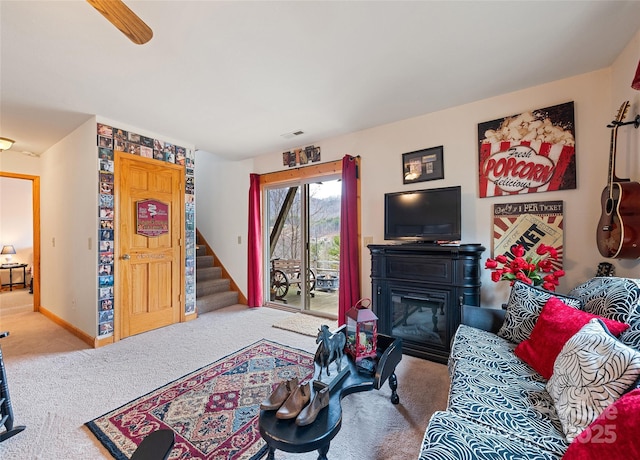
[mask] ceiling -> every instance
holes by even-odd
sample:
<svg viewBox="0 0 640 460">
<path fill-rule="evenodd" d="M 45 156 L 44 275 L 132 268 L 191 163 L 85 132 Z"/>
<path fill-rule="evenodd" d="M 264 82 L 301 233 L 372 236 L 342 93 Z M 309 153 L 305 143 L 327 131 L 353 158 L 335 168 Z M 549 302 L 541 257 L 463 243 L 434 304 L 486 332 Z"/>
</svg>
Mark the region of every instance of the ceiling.
<svg viewBox="0 0 640 460">
<path fill-rule="evenodd" d="M 1 1 L 0 11 L 0 136 L 16 139 L 13 150 L 42 153 L 94 114 L 190 144 L 199 149 L 235 160 L 312 144 L 324 139 L 608 67 L 639 29 L 640 1 L 284 1 L 124 1 L 154 30 L 154 38 L 145 45 L 134 45 L 85 1 Z M 305 133 L 290 140 L 282 135 L 300 130 Z"/>
</svg>

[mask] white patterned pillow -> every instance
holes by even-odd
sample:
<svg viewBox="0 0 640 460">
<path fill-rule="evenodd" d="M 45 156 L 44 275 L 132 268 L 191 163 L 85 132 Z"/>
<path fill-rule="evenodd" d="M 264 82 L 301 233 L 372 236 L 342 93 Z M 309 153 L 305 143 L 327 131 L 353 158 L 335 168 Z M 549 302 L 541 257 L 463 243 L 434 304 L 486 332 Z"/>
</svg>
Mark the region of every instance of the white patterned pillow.
<svg viewBox="0 0 640 460">
<path fill-rule="evenodd" d="M 542 309 L 548 300 L 552 297 L 557 297 L 569 306 L 580 309 L 582 305 L 581 300 L 571 297 L 561 295 L 536 287 L 527 284 L 521 281 L 515 281 L 512 287 L 503 324 L 497 334 L 499 336 L 512 342 L 517 344 L 529 338 Z"/>
<path fill-rule="evenodd" d="M 640 375 L 640 353 L 622 343 L 609 333 L 600 319 L 592 319 L 564 345 L 554 364 L 553 374 L 547 383 L 547 390 L 552 398 L 566 438 L 569 443 L 592 423 L 607 407 L 614 402 L 634 384 Z"/>
<path fill-rule="evenodd" d="M 573 289 L 568 295 L 582 299 L 585 311 L 605 318 L 612 319 L 631 325 L 620 337 L 621 341 L 640 352 L 640 279 L 612 277 L 594 277 Z"/>
</svg>

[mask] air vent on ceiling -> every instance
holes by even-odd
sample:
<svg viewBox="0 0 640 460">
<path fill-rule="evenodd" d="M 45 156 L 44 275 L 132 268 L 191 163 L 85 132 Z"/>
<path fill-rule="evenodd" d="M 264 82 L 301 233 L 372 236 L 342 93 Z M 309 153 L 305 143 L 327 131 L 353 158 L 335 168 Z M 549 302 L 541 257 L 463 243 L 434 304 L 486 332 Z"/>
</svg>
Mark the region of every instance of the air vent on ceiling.
<svg viewBox="0 0 640 460">
<path fill-rule="evenodd" d="M 290 139 L 300 135 L 304 134 L 304 132 L 300 130 L 296 131 L 283 134 L 280 136 L 286 139 Z"/>
</svg>

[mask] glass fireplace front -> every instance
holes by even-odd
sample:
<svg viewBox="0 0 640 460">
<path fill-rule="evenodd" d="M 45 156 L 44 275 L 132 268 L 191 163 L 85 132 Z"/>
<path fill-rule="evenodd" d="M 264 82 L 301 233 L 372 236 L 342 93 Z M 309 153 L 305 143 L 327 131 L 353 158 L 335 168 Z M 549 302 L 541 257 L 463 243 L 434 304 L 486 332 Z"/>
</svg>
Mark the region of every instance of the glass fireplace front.
<svg viewBox="0 0 640 460">
<path fill-rule="evenodd" d="M 415 292 L 411 291 L 391 289 L 391 335 L 419 344 L 442 349 L 448 349 L 449 345 L 448 316 L 448 292 L 420 291 Z"/>
</svg>

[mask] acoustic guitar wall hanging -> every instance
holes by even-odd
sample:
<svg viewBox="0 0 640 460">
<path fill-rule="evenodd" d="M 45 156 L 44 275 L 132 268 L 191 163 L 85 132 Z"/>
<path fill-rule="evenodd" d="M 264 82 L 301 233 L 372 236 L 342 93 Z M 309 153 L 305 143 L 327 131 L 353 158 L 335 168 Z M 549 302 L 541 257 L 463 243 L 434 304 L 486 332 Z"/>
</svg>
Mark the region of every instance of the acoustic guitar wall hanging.
<svg viewBox="0 0 640 460">
<path fill-rule="evenodd" d="M 640 114 L 632 122 L 623 122 L 629 108 L 629 101 L 625 101 L 620 107 L 614 121 L 608 126 L 611 130 L 610 151 L 608 174 L 608 181 L 601 195 L 602 212 L 597 227 L 597 246 L 601 255 L 608 258 L 629 259 L 635 259 L 640 257 L 640 183 L 618 178 L 615 172 L 617 133 L 618 128 L 625 125 L 632 124 L 637 128 L 640 123 Z"/>
</svg>

